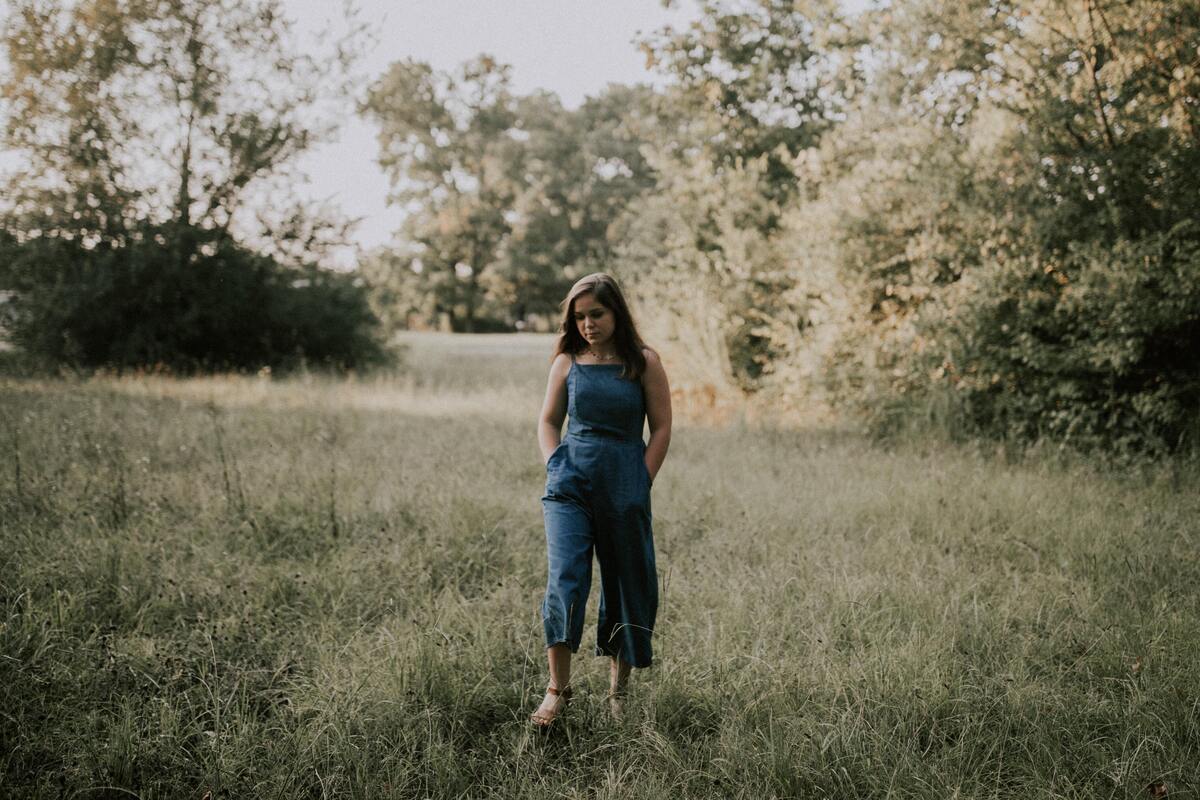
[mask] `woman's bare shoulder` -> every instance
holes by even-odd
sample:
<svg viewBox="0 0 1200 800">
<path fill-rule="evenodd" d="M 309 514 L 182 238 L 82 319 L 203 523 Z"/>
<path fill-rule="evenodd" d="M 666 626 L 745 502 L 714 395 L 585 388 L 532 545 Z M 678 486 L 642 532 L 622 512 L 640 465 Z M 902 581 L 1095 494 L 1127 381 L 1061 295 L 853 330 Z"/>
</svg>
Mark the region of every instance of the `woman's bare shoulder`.
<svg viewBox="0 0 1200 800">
<path fill-rule="evenodd" d="M 552 362 L 550 369 L 551 376 L 560 377 L 564 377 L 569 370 L 572 362 L 572 358 L 570 354 L 566 353 L 558 353 Z"/>
<path fill-rule="evenodd" d="M 645 368 L 642 374 L 642 382 L 645 384 L 649 383 L 654 384 L 664 383 L 666 380 L 666 373 L 659 354 L 653 348 L 647 347 L 643 347 L 642 352 L 645 359 Z"/>
</svg>

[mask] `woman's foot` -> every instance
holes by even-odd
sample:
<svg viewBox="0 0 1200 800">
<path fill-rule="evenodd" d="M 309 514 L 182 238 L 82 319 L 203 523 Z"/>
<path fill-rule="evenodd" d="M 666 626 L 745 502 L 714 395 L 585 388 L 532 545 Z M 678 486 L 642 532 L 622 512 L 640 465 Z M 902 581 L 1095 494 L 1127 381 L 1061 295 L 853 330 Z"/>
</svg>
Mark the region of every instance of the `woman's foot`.
<svg viewBox="0 0 1200 800">
<path fill-rule="evenodd" d="M 611 691 L 606 698 L 609 712 L 613 720 L 617 722 L 623 721 L 624 713 L 624 704 L 626 693 L 623 691 Z"/>
<path fill-rule="evenodd" d="M 558 716 L 569 703 L 573 692 L 569 686 L 559 689 L 553 686 L 548 686 L 543 701 L 537 710 L 530 717 L 532 724 L 544 729 L 549 728 Z"/>
<path fill-rule="evenodd" d="M 610 687 L 607 699 L 610 713 L 614 720 L 620 721 L 623 715 L 629 677 L 631 672 L 631 665 L 613 656 L 610 661 Z"/>
</svg>

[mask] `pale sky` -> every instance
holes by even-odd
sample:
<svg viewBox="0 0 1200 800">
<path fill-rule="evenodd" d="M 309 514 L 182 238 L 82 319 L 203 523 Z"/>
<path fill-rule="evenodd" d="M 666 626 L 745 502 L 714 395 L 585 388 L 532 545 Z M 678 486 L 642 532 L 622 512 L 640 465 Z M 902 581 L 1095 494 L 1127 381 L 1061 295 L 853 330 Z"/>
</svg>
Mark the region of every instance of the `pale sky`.
<svg viewBox="0 0 1200 800">
<path fill-rule="evenodd" d="M 522 95 L 541 88 L 555 92 L 567 107 L 576 107 L 588 96 L 599 93 L 608 83 L 663 83 L 663 77 L 646 69 L 645 58 L 633 42 L 639 31 L 649 33 L 669 24 L 683 26 L 695 13 L 691 3 L 676 3 L 674 9 L 666 9 L 656 0 L 377 0 L 360 0 L 359 6 L 378 38 L 378 45 L 363 60 L 360 71 L 372 81 L 397 59 L 413 58 L 430 63 L 435 69 L 450 70 L 483 51 L 512 66 L 513 89 Z M 400 213 L 386 205 L 387 181 L 374 160 L 378 151 L 375 127 L 356 117 L 345 123 L 338 141 L 311 153 L 302 164 L 312 183 L 303 189 L 307 196 L 330 200 L 351 217 L 363 217 L 356 231 L 360 247 L 371 247 L 388 242 L 399 223 Z M 327 0 L 284 0 L 302 30 L 324 25 L 338 4 Z"/>
</svg>

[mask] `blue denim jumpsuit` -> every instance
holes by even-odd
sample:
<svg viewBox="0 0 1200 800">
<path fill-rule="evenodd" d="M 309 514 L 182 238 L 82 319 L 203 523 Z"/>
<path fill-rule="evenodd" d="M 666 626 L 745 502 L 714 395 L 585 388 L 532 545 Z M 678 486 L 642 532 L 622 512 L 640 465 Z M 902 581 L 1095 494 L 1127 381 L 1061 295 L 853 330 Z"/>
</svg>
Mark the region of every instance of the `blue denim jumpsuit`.
<svg viewBox="0 0 1200 800">
<path fill-rule="evenodd" d="M 548 554 L 548 582 L 542 609 L 546 646 L 565 643 L 576 653 L 580 644 L 591 580 L 593 550 L 600 567 L 601 586 L 596 655 L 618 656 L 635 667 L 648 667 L 652 660 L 651 637 L 657 610 L 658 592 L 651 522 L 650 481 L 644 458 L 645 445 L 641 437 L 646 413 L 641 383 L 621 378 L 622 364 L 580 364 L 573 361 L 567 377 L 569 423 L 566 436 L 548 459 L 546 489 L 542 499 Z"/>
</svg>

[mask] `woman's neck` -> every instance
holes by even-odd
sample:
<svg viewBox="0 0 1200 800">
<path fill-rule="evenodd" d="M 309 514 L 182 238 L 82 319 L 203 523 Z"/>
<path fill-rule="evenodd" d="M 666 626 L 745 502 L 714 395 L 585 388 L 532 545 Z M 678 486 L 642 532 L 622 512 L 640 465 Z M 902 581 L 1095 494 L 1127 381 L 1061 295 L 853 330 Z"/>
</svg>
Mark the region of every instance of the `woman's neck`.
<svg viewBox="0 0 1200 800">
<path fill-rule="evenodd" d="M 618 355 L 615 347 L 597 348 L 589 345 L 581 351 L 581 355 L 589 356 L 601 361 L 611 361 L 616 359 Z"/>
</svg>

